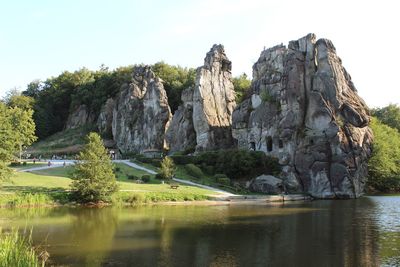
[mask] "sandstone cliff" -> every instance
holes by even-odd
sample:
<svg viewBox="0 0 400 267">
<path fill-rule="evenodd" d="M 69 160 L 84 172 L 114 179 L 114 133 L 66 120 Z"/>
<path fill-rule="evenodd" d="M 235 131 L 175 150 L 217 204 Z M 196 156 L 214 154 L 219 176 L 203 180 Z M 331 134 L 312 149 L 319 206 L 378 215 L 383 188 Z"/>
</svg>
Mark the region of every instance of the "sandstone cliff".
<svg viewBox="0 0 400 267">
<path fill-rule="evenodd" d="M 69 114 L 65 127 L 65 129 L 73 129 L 90 124 L 95 122 L 95 117 L 89 111 L 89 110 L 86 105 L 85 106 L 84 104 L 77 107 Z"/>
<path fill-rule="evenodd" d="M 171 112 L 168 103 L 168 99 L 161 80 L 153 74 L 149 66 L 136 66 L 133 71 L 131 84 L 123 86 L 120 92 L 115 98 L 112 121 L 112 133 L 118 147 L 123 152 L 134 152 L 141 153 L 147 150 L 162 150 L 165 146 L 164 137 L 171 116 Z"/>
<path fill-rule="evenodd" d="M 97 127 L 99 131 L 103 136 L 110 137 L 112 136 L 112 129 L 113 111 L 115 104 L 115 100 L 111 98 L 110 97 L 102 107 L 99 115 L 97 121 Z"/>
<path fill-rule="evenodd" d="M 195 86 L 184 91 L 182 95 L 183 105 L 180 106 L 174 115 L 170 129 L 167 135 L 167 140 L 170 145 L 171 151 L 184 150 L 196 145 L 196 151 L 220 149 L 232 147 L 233 141 L 231 132 L 232 114 L 236 105 L 235 100 L 235 96 L 231 74 L 231 62 L 226 56 L 223 45 L 214 45 L 206 55 L 203 66 L 197 69 Z"/>
<path fill-rule="evenodd" d="M 240 148 L 260 150 L 270 155 L 278 157 L 283 167 L 283 178 L 286 185 L 292 191 L 305 191 L 318 198 L 351 198 L 360 196 L 363 192 L 367 171 L 367 159 L 370 154 L 370 147 L 372 140 L 372 133 L 368 127 L 369 119 L 368 108 L 358 95 L 349 75 L 343 67 L 331 41 L 324 39 L 316 40 L 315 35 L 311 34 L 298 40 L 290 42 L 288 47 L 281 45 L 263 51 L 259 59 L 253 67 L 252 95 L 238 106 L 233 114 L 232 132 Z"/>
</svg>

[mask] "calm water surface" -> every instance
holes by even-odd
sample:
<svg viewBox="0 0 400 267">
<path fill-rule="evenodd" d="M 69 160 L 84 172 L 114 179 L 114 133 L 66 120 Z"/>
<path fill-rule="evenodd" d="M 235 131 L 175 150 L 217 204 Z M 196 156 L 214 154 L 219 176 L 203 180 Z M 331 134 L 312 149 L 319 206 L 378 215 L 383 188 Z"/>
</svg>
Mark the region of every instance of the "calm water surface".
<svg viewBox="0 0 400 267">
<path fill-rule="evenodd" d="M 0 227 L 5 231 L 12 227 L 33 229 L 34 244 L 45 247 L 51 256 L 51 264 L 66 266 L 400 266 L 400 196 L 389 197 L 366 197 L 358 200 L 336 201 L 316 201 L 305 203 L 273 206 L 148 206 L 133 208 L 112 208 L 92 209 L 72 208 L 0 209 Z"/>
</svg>

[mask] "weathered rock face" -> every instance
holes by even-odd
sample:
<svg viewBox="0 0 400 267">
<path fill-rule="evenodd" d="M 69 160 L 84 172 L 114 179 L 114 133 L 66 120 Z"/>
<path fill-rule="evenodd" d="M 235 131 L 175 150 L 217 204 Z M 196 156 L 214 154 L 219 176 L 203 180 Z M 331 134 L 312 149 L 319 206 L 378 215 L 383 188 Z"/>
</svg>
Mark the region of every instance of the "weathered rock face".
<svg viewBox="0 0 400 267">
<path fill-rule="evenodd" d="M 264 193 L 271 194 L 280 194 L 284 192 L 283 183 L 284 182 L 280 179 L 270 175 L 262 175 L 253 179 L 250 185 L 250 189 L 254 192 Z"/>
<path fill-rule="evenodd" d="M 295 190 L 303 190 L 318 198 L 350 198 L 359 197 L 363 192 L 367 170 L 367 160 L 371 151 L 372 133 L 368 126 L 369 114 L 367 106 L 358 95 L 349 75 L 343 67 L 331 41 L 324 39 L 316 40 L 315 35 L 310 34 L 298 40 L 290 42 L 287 48 L 281 45 L 263 51 L 259 59 L 253 67 L 252 96 L 240 104 L 234 112 L 232 127 L 233 136 L 238 142 L 239 147 L 263 151 L 278 158 L 283 166 L 283 178 L 288 189 Z"/>
<path fill-rule="evenodd" d="M 231 74 L 231 62 L 226 56 L 223 45 L 214 45 L 207 54 L 203 66 L 197 69 L 195 86 L 184 91 L 182 95 L 183 106 L 182 104 L 175 113 L 169 130 L 167 136 L 167 141 L 170 145 L 171 151 L 185 150 L 195 146 L 197 151 L 210 150 L 233 147 L 234 142 L 231 132 L 232 113 L 236 105 L 235 100 L 235 96 Z"/>
<path fill-rule="evenodd" d="M 112 136 L 112 128 L 113 112 L 114 106 L 115 104 L 113 99 L 111 98 L 110 97 L 102 107 L 99 115 L 97 121 L 97 127 L 100 133 L 104 136 Z"/>
<path fill-rule="evenodd" d="M 188 88 L 182 92 L 181 99 L 183 104 L 179 106 L 175 112 L 166 134 L 166 139 L 169 146 L 170 151 L 182 151 L 188 149 L 195 148 L 196 144 L 196 133 L 193 124 L 193 88 Z"/>
<path fill-rule="evenodd" d="M 86 105 L 80 105 L 70 114 L 67 120 L 67 122 L 65 126 L 66 129 L 74 129 L 89 124 L 94 123 L 95 119 L 94 117 L 89 111 Z"/>
<path fill-rule="evenodd" d="M 112 127 L 112 133 L 119 149 L 123 152 L 134 152 L 141 153 L 147 150 L 162 150 L 165 146 L 164 138 L 171 116 L 171 112 L 168 103 L 168 99 L 161 80 L 153 74 L 149 66 L 139 66 L 134 68 L 131 83 L 122 88 L 120 93 L 116 96 L 113 110 Z"/>
</svg>

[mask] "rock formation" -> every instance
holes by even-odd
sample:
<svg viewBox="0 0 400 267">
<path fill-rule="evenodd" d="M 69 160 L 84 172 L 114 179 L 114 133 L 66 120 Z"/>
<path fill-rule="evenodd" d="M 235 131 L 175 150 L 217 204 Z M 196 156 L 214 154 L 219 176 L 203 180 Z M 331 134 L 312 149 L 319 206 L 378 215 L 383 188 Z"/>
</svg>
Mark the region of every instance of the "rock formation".
<svg viewBox="0 0 400 267">
<path fill-rule="evenodd" d="M 89 111 L 86 105 L 83 104 L 76 107 L 72 113 L 70 113 L 65 126 L 66 129 L 74 129 L 89 124 L 94 123 L 95 119 L 94 117 Z"/>
<path fill-rule="evenodd" d="M 179 107 L 175 114 L 171 124 L 171 128 L 167 135 L 167 140 L 170 145 L 172 151 L 187 149 L 196 144 L 196 151 L 211 150 L 231 147 L 233 143 L 231 131 L 231 117 L 236 104 L 234 91 L 231 74 L 231 62 L 226 56 L 223 45 L 214 45 L 207 54 L 203 66 L 197 69 L 196 80 L 194 88 L 185 90 L 182 96 L 183 105 Z M 189 139 L 181 139 L 186 136 Z M 195 136 L 195 142 L 191 139 Z"/>
<path fill-rule="evenodd" d="M 196 147 L 196 133 L 193 124 L 193 88 L 188 88 L 182 92 L 181 99 L 183 104 L 179 106 L 175 112 L 166 134 L 166 139 L 169 146 L 170 151 L 178 151 L 191 150 Z"/>
<path fill-rule="evenodd" d="M 370 154 L 370 147 L 372 140 L 372 133 L 368 126 L 369 114 L 367 106 L 358 95 L 349 75 L 343 67 L 331 41 L 324 39 L 316 40 L 315 35 L 310 34 L 296 41 L 291 41 L 287 47 L 280 45 L 263 51 L 259 59 L 253 67 L 252 95 L 238 106 L 233 114 L 232 133 L 240 148 L 259 150 L 278 158 L 283 166 L 283 178 L 287 189 L 294 191 L 305 191 L 318 198 L 350 198 L 359 197 L 363 192 L 367 171 L 367 160 Z"/>
<path fill-rule="evenodd" d="M 131 83 L 123 87 L 115 99 L 115 104 L 113 109 L 112 128 L 113 137 L 119 149 L 123 152 L 132 152 L 141 153 L 150 150 L 162 150 L 165 146 L 164 137 L 171 116 L 171 112 L 168 103 L 168 99 L 161 80 L 152 72 L 149 66 L 136 66 L 133 71 Z"/>
<path fill-rule="evenodd" d="M 114 99 L 111 98 L 110 97 L 102 107 L 99 115 L 97 121 L 97 127 L 99 131 L 103 136 L 110 137 L 112 136 L 112 131 L 113 111 L 115 103 Z"/>
</svg>

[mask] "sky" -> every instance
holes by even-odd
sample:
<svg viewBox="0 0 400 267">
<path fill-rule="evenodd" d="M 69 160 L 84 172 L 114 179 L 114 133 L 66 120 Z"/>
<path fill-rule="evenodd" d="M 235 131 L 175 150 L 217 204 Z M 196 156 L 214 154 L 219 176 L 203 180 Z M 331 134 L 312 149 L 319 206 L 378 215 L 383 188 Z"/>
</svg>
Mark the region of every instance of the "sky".
<svg viewBox="0 0 400 267">
<path fill-rule="evenodd" d="M 398 5 L 395 0 L 365 1 L 349 0 L 216 0 L 77 0 L 16 0 L 10 1 L 0 0 L 0 97 L 12 88 L 25 89 L 27 84 L 36 79 L 44 80 L 49 77 L 58 75 L 64 70 L 73 71 L 83 67 L 96 70 L 103 64 L 112 68 L 140 63 L 151 64 L 162 60 L 170 64 L 188 67 L 202 66 L 205 55 L 214 43 L 223 44 L 227 55 L 232 62 L 232 70 L 234 77 L 244 72 L 251 77 L 252 67 L 263 49 L 303 37 L 309 33 L 315 33 L 318 38 L 328 38 L 333 42 L 344 66 L 350 74 L 360 95 L 370 107 L 379 107 L 394 103 L 400 103 L 399 67 L 400 55 L 397 51 L 400 42 Z"/>
</svg>

